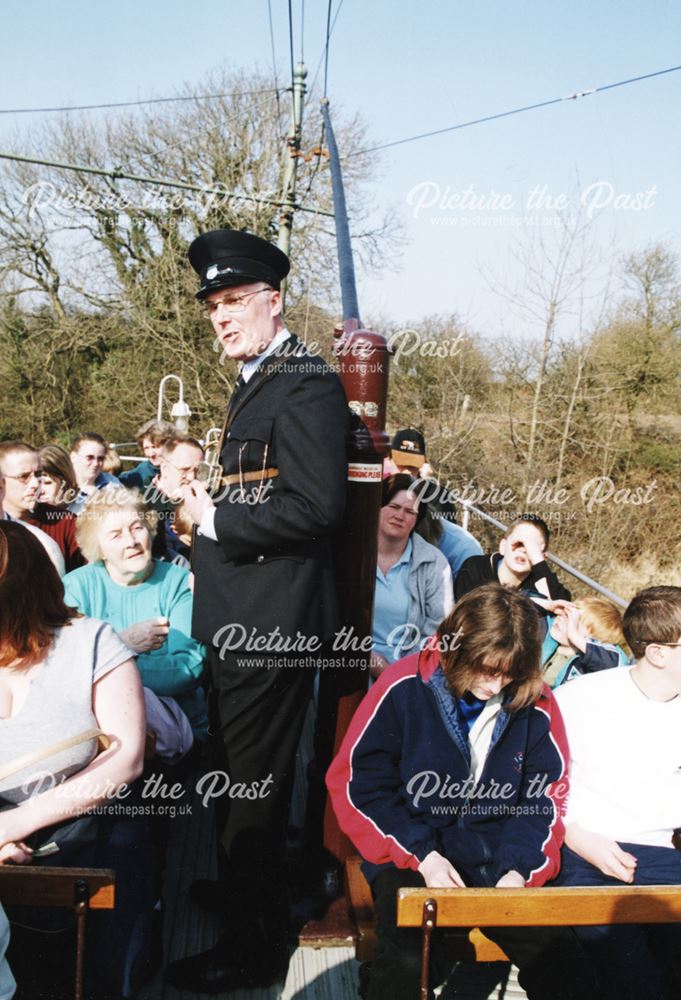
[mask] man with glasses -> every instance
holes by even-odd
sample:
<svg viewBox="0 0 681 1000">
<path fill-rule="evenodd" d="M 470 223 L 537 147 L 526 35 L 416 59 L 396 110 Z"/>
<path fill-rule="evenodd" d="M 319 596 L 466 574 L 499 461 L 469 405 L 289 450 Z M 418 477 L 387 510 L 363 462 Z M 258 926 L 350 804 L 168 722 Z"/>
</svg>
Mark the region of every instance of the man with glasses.
<svg viewBox="0 0 681 1000">
<path fill-rule="evenodd" d="M 97 490 L 109 485 L 119 485 L 119 480 L 110 473 L 103 472 L 103 466 L 107 450 L 107 444 L 102 436 L 94 432 L 88 432 L 78 436 L 73 440 L 70 455 L 79 489 L 79 493 L 69 508 L 73 513 L 80 513 L 88 497 Z"/>
<path fill-rule="evenodd" d="M 29 521 L 38 501 L 41 481 L 41 467 L 39 453 L 29 445 L 21 441 L 0 441 L 0 520 L 5 519 L 19 521 L 39 539 L 59 574 L 63 576 L 65 572 L 64 556 L 58 543 L 44 531 Z"/>
<path fill-rule="evenodd" d="M 201 444 L 193 438 L 176 436 L 165 441 L 160 452 L 159 461 L 159 472 L 145 490 L 145 497 L 151 509 L 155 510 L 159 516 L 156 534 L 152 550 L 154 557 L 188 565 L 189 547 L 180 540 L 174 526 L 176 509 L 183 501 L 183 487 L 197 478 L 204 458 L 204 453 Z"/>
<path fill-rule="evenodd" d="M 559 885 L 681 885 L 681 686 L 681 587 L 657 586 L 642 591 L 633 598 L 623 617 L 623 633 L 637 661 L 631 666 L 614 668 L 577 678 L 554 692 L 563 716 L 571 752 L 570 793 L 565 820 L 566 831 Z M 603 977 L 603 995 L 621 1000 L 670 1000 L 681 996 L 681 924 L 580 927 L 576 931 Z"/>
<path fill-rule="evenodd" d="M 284 977 L 288 963 L 288 903 L 285 872 L 286 827 L 293 783 L 296 750 L 313 685 L 315 654 L 339 627 L 331 544 L 343 516 L 346 493 L 348 412 L 342 386 L 321 358 L 311 355 L 283 323 L 280 284 L 289 272 L 289 260 L 275 245 L 248 233 L 220 229 L 198 237 L 189 248 L 189 261 L 200 277 L 199 298 L 214 330 L 221 359 L 242 362 L 218 449 L 221 479 L 212 497 L 196 479 L 184 487 L 185 507 L 198 528 L 194 549 L 195 594 L 192 634 L 208 644 L 213 686 L 213 729 L 218 734 L 219 765 L 233 785 L 216 802 L 220 829 L 219 884 L 194 884 L 194 900 L 222 911 L 228 926 L 214 949 L 170 965 L 166 978 L 177 988 L 214 993 L 270 985 Z"/>
</svg>

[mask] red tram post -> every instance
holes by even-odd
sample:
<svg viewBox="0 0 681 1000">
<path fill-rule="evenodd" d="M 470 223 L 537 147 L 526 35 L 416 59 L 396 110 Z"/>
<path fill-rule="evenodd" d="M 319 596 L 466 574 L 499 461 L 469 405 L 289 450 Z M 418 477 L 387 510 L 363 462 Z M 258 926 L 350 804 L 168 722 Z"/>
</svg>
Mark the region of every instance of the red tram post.
<svg viewBox="0 0 681 1000">
<path fill-rule="evenodd" d="M 337 752 L 353 715 L 367 689 L 369 660 L 371 652 L 372 623 L 377 555 L 377 529 L 381 498 L 383 458 L 389 453 L 390 442 L 385 430 L 389 369 L 389 348 L 384 335 L 360 328 L 359 321 L 352 319 L 336 330 L 335 353 L 353 424 L 349 452 L 347 508 L 338 540 L 336 570 L 343 634 L 336 637 L 334 655 L 342 665 L 326 682 L 333 686 L 335 706 L 335 732 L 333 755 Z M 342 861 L 356 850 L 341 831 L 328 801 L 324 819 L 324 846 L 337 860 Z"/>
<path fill-rule="evenodd" d="M 367 687 L 371 642 L 377 544 L 378 515 L 380 510 L 383 459 L 390 447 L 385 428 L 388 380 L 388 344 L 382 335 L 362 328 L 355 278 L 349 226 L 339 153 L 329 112 L 328 97 L 320 101 L 328 148 L 335 215 L 339 273 L 344 320 L 336 335 L 335 352 L 353 423 L 349 454 L 348 503 L 336 550 L 337 587 L 344 626 L 341 634 L 335 635 L 329 654 L 340 668 L 320 672 L 314 772 L 308 799 L 308 842 L 314 842 L 314 832 L 324 826 L 324 862 L 336 864 L 354 851 L 348 839 L 341 833 L 334 814 L 323 793 L 323 776 L 347 729 L 351 718 Z"/>
</svg>

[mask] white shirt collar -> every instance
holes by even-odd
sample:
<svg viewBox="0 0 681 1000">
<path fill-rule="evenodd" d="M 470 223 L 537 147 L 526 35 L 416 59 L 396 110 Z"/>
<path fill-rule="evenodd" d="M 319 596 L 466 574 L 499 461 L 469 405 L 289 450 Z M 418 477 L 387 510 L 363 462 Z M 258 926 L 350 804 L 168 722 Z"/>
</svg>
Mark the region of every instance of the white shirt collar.
<svg viewBox="0 0 681 1000">
<path fill-rule="evenodd" d="M 265 350 L 258 356 L 243 363 L 240 372 L 243 378 L 246 383 L 250 380 L 256 369 L 266 357 L 273 353 L 283 342 L 291 336 L 287 329 L 283 327 L 273 338 Z"/>
</svg>

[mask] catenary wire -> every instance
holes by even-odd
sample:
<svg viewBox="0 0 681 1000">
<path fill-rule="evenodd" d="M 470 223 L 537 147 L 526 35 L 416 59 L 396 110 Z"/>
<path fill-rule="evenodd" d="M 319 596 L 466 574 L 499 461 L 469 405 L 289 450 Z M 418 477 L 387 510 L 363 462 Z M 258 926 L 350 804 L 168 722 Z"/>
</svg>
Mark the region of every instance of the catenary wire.
<svg viewBox="0 0 681 1000">
<path fill-rule="evenodd" d="M 272 61 L 273 75 L 276 90 L 277 122 L 280 123 L 281 119 L 281 113 L 280 98 L 276 60 L 275 41 L 274 35 L 271 4 L 271 0 L 268 0 L 268 14 Z"/>
<path fill-rule="evenodd" d="M 332 0 L 329 0 L 327 8 L 326 35 L 324 54 L 324 76 L 323 97 L 327 97 L 328 77 L 328 68 L 331 21 Z"/>
<path fill-rule="evenodd" d="M 458 130 L 484 123 L 501 119 L 526 112 L 591 95 L 681 70 L 681 65 L 629 78 L 624 80 L 583 91 L 578 91 L 565 96 L 531 104 L 510 110 L 456 124 L 442 128 L 365 148 L 346 155 L 345 157 L 362 155 Z"/>
<path fill-rule="evenodd" d="M 275 92 L 277 88 L 261 88 L 263 89 L 241 92 L 155 98 L 123 102 L 110 102 L 106 103 L 63 106 L 25 108 L 0 109 L 0 114 L 21 114 L 78 111 L 85 110 L 96 110 L 129 107 L 153 104 L 200 100 L 213 100 L 223 98 L 245 96 Z"/>
<path fill-rule="evenodd" d="M 217 194 L 238 200 L 244 200 L 281 207 L 284 203 L 277 199 L 227 191 L 223 189 L 155 177 L 150 177 L 129 173 L 116 168 L 112 170 L 34 158 L 16 154 L 0 152 L 0 159 L 5 159 L 10 161 L 28 163 L 51 167 L 58 169 L 90 174 L 107 177 L 113 180 L 130 180 L 139 183 L 199 192 L 205 194 Z M 334 214 L 317 208 L 309 208 L 299 205 L 295 205 L 296 210 L 320 214 L 332 218 Z"/>
<path fill-rule="evenodd" d="M 295 74 L 294 69 L 294 51 L 293 28 L 292 0 L 288 0 L 289 43 L 290 63 L 291 91 L 292 101 L 293 118 L 295 121 L 295 96 L 293 87 Z"/>
</svg>

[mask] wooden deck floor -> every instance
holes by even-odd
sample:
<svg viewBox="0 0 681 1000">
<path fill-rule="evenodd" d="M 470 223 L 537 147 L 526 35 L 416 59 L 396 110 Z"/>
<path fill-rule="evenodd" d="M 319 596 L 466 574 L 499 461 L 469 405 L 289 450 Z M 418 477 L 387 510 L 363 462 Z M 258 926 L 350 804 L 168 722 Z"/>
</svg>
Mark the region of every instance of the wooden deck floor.
<svg viewBox="0 0 681 1000">
<path fill-rule="evenodd" d="M 201 951 L 214 943 L 221 931 L 217 919 L 205 913 L 190 901 L 187 889 L 195 878 L 209 878 L 214 876 L 215 830 L 212 816 L 193 791 L 194 782 L 189 780 L 187 795 L 190 814 L 175 817 L 171 824 L 171 838 L 166 874 L 164 936 L 166 962 Z M 293 955 L 285 984 L 268 989 L 242 990 L 223 995 L 235 1000 L 357 1000 L 358 966 L 351 947 L 329 947 L 323 948 L 299 947 Z M 508 977 L 508 967 L 505 963 L 475 964 L 460 963 L 456 968 L 440 995 L 442 1000 L 521 1000 L 526 996 L 517 984 L 514 971 Z M 206 994 L 195 994 L 165 986 L 160 972 L 149 985 L 137 994 L 136 1000 L 205 1000 Z M 300 760 L 297 784 L 301 782 L 304 769 Z M 295 806 L 291 818 L 296 817 Z"/>
<path fill-rule="evenodd" d="M 220 933 L 220 922 L 193 904 L 188 895 L 189 886 L 195 878 L 209 878 L 214 876 L 215 830 L 210 810 L 204 808 L 199 797 L 194 794 L 190 798 L 191 814 L 177 817 L 172 823 L 171 840 L 166 873 L 164 936 L 164 949 L 167 961 L 198 952 L 212 945 Z M 343 1000 L 354 1000 L 357 996 L 357 964 L 352 947 L 316 949 L 304 947 L 297 949 L 292 958 L 286 983 L 269 989 L 241 990 L 226 994 L 234 1000 Z M 205 1000 L 205 994 L 195 994 L 165 986 L 160 973 L 148 986 L 137 994 L 136 1000 Z"/>
</svg>

